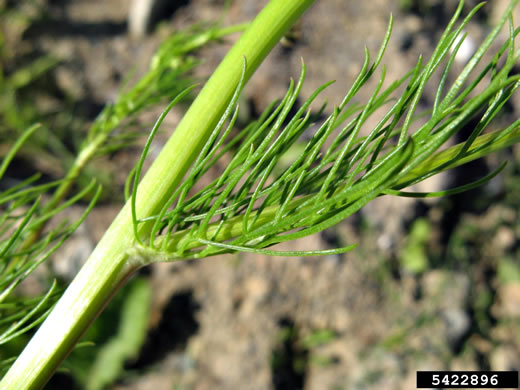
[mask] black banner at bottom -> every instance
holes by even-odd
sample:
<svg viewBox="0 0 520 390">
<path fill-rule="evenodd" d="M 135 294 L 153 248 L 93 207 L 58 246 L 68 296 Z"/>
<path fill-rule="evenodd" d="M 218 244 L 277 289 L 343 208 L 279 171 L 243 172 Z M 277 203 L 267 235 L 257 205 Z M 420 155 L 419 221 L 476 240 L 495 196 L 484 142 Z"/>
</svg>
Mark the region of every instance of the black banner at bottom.
<svg viewBox="0 0 520 390">
<path fill-rule="evenodd" d="M 417 388 L 464 388 L 468 389 L 477 388 L 518 388 L 518 371 L 417 371 Z"/>
</svg>

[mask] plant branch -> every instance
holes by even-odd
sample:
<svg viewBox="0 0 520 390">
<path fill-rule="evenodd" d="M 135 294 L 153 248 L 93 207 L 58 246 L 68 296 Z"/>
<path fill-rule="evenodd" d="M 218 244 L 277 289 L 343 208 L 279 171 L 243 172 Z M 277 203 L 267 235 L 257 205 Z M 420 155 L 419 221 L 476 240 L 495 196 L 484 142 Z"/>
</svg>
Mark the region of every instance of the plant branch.
<svg viewBox="0 0 520 390">
<path fill-rule="evenodd" d="M 226 108 L 239 82 L 244 56 L 247 60 L 245 79 L 249 78 L 274 46 L 314 0 L 273 0 L 262 11 L 228 54 L 208 81 L 139 185 L 137 195 L 138 217 L 143 218 L 158 212 L 182 178 L 204 145 L 210 133 Z M 130 205 L 128 201 L 101 240 L 85 265 L 66 291 L 52 312 L 0 383 L 0 387 L 10 389 L 38 389 L 44 385 L 121 284 L 136 270 L 135 266 L 127 264 L 126 252 L 134 243 Z M 151 226 L 142 223 L 139 234 L 144 234 Z"/>
</svg>

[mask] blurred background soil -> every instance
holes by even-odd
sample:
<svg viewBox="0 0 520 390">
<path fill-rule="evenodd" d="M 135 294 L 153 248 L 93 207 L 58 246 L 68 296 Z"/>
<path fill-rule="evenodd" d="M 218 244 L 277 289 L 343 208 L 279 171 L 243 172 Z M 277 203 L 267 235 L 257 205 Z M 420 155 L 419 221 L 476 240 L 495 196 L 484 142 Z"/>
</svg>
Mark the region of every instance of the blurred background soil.
<svg viewBox="0 0 520 390">
<path fill-rule="evenodd" d="M 382 196 L 346 222 L 319 235 L 283 246 L 279 249 L 323 249 L 357 243 L 357 249 L 344 255 L 301 259 L 242 254 L 181 263 L 153 265 L 142 273 L 153 285 L 148 336 L 138 357 L 126 362 L 125 369 L 112 390 L 209 389 L 414 389 L 416 370 L 520 370 L 520 283 L 518 202 L 516 190 L 520 188 L 518 157 L 520 149 L 516 147 L 428 182 L 418 190 L 436 190 L 464 184 L 489 172 L 505 160 L 510 161 L 504 173 L 484 186 L 459 196 L 421 201 Z M 41 112 L 67 111 L 69 116 L 55 121 L 67 130 L 58 135 L 73 144 L 106 103 L 114 100 L 128 73 L 143 74 L 160 41 L 173 29 L 182 29 L 194 23 L 222 19 L 225 25 L 251 20 L 267 1 L 249 0 L 233 1 L 223 17 L 224 0 L 172 0 L 150 24 L 150 33 L 129 34 L 130 0 L 43 0 L 19 3 L 29 20 L 12 21 L 5 39 L 14 63 L 49 54 L 61 61 L 29 94 Z M 282 97 L 291 78 L 299 77 L 302 58 L 308 68 L 302 101 L 324 82 L 337 80 L 323 95 L 329 102 L 327 112 L 342 99 L 363 63 L 365 45 L 374 57 L 386 31 L 391 12 L 395 19 L 394 32 L 385 57 L 388 84 L 414 66 L 420 54 L 428 59 L 458 2 L 454 1 L 426 0 L 321 0 L 303 18 L 285 44 L 279 45 L 255 74 L 243 96 L 248 117 L 256 117 L 272 100 Z M 52 269 L 66 280 L 74 275 L 121 206 L 123 182 L 140 152 L 141 144 L 95 163 L 114 183 L 87 221 L 54 259 Z M 479 44 L 508 2 L 495 0 L 483 8 L 467 28 L 471 41 Z M 197 53 L 205 62 L 195 71 L 198 78 L 208 77 L 237 36 L 232 36 Z M 53 178 L 64 172 L 49 156 L 23 162 L 37 167 Z M 77 379 L 66 373 L 59 373 L 47 388 L 82 388 Z M 165 132 L 158 137 L 157 146 L 165 140 L 183 113 L 179 108 L 168 116 Z M 161 110 L 161 106 L 138 119 L 144 137 Z M 501 119 L 507 124 L 520 113 L 516 98 Z M 434 97 L 430 90 L 420 103 L 422 108 L 430 107 Z M 361 102 L 369 98 L 369 85 L 356 97 Z M 477 2 L 467 1 L 465 13 Z M 81 213 L 82 205 L 71 211 Z"/>
</svg>

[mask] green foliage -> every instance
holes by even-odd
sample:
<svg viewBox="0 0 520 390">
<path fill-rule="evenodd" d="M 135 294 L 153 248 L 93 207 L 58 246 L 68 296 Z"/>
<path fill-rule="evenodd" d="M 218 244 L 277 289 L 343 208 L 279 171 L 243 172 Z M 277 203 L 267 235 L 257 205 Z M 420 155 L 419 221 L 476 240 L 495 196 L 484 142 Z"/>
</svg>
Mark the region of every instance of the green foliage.
<svg viewBox="0 0 520 390">
<path fill-rule="evenodd" d="M 163 42 L 152 59 L 148 72 L 143 75 L 131 89 L 122 91 L 114 103 L 106 105 L 90 128 L 88 133 L 66 175 L 66 182 L 56 190 L 53 197 L 46 206 L 50 208 L 56 207 L 72 189 L 74 183 L 78 182 L 88 163 L 96 157 L 109 154 L 128 146 L 140 135 L 129 126 L 136 117 L 144 111 L 177 95 L 181 91 L 194 82 L 189 74 L 199 62 L 192 54 L 192 52 L 231 33 L 242 30 L 245 26 L 241 25 L 221 29 L 218 25 L 205 25 L 195 26 L 188 30 L 174 33 Z"/>
<path fill-rule="evenodd" d="M 413 224 L 407 238 L 407 242 L 400 255 L 400 262 L 403 269 L 408 272 L 416 274 L 426 271 L 429 265 L 428 256 L 426 248 L 426 244 L 430 235 L 431 228 L 429 222 L 425 219 L 418 219 Z"/>
<path fill-rule="evenodd" d="M 520 283 L 520 264 L 516 261 L 510 258 L 501 258 L 498 265 L 497 276 L 498 280 L 501 284 L 516 283 Z"/>
<path fill-rule="evenodd" d="M 38 108 L 35 96 L 49 97 L 48 92 L 44 91 L 41 84 L 44 78 L 48 76 L 60 61 L 52 56 L 40 56 L 35 59 L 25 53 L 18 53 L 18 46 L 22 46 L 21 42 L 23 33 L 35 21 L 41 18 L 42 10 L 31 2 L 22 0 L 16 4 L 0 4 L 0 142 L 3 146 L 0 150 L 0 156 L 5 157 L 14 141 L 23 134 L 25 130 L 38 121 L 42 124 L 41 129 L 25 143 L 24 148 L 19 151 L 19 157 L 23 157 L 27 161 L 31 160 L 30 156 L 38 155 L 40 161 L 48 162 L 48 166 L 54 166 L 56 171 L 60 171 L 62 164 L 61 160 L 69 159 L 70 155 L 58 136 L 59 131 L 50 131 L 41 120 L 46 119 L 55 120 L 57 116 Z M 21 8 L 28 8 L 24 13 Z M 30 16 L 24 14 L 29 11 Z"/>
<path fill-rule="evenodd" d="M 75 230 L 82 222 L 95 203 L 100 194 L 100 188 L 98 187 L 89 206 L 81 218 L 73 223 L 63 222 L 56 228 L 44 234 L 37 240 L 28 243 L 26 239 L 34 230 L 38 226 L 47 221 L 64 209 L 70 206 L 82 198 L 96 187 L 94 181 L 78 194 L 65 202 L 62 206 L 54 210 L 45 211 L 41 204 L 42 194 L 47 190 L 60 185 L 63 181 L 39 185 L 33 185 L 39 176 L 35 175 L 0 193 L 0 206 L 2 210 L 0 219 L 0 345 L 4 345 L 27 332 L 39 324 L 45 317 L 59 296 L 59 290 L 53 281 L 49 290 L 43 297 L 35 299 L 12 296 L 16 288 L 37 266 L 49 258 Z M 38 130 L 39 126 L 33 126 L 24 133 L 13 146 L 0 165 L 0 179 L 2 178 L 15 155 L 29 137 Z M 9 361 L 10 356 L 0 355 L 3 366 Z"/>
<path fill-rule="evenodd" d="M 277 369 L 283 371 L 284 368 L 292 370 L 298 374 L 304 374 L 309 363 L 323 367 L 332 365 L 334 362 L 334 358 L 320 353 L 315 350 L 322 346 L 326 345 L 337 339 L 338 335 L 330 329 L 317 329 L 302 337 L 298 329 L 293 323 L 292 324 L 282 327 L 278 335 L 278 339 L 271 358 L 271 367 L 276 371 Z"/>
<path fill-rule="evenodd" d="M 376 60 L 371 64 L 368 51 L 362 70 L 343 100 L 305 145 L 303 152 L 286 168 L 274 170 L 313 123 L 310 107 L 317 97 L 330 83 L 319 88 L 302 105 L 293 116 L 289 116 L 298 96 L 305 77 L 305 65 L 297 84 L 292 83 L 285 97 L 277 104 L 271 105 L 258 120 L 247 126 L 231 139 L 227 140 L 238 114 L 237 100 L 243 83 L 240 82 L 230 103 L 183 182 L 176 189 L 157 215 L 138 220 L 135 210 L 137 184 L 148 147 L 144 151 L 138 166 L 132 196 L 135 240 L 139 243 L 132 255 L 140 262 L 201 258 L 217 254 L 241 251 L 278 255 L 299 256 L 346 252 L 355 246 L 323 251 L 280 252 L 266 248 L 275 244 L 304 237 L 330 227 L 359 210 L 371 200 L 384 194 L 419 197 L 448 195 L 469 189 L 490 179 L 501 170 L 503 166 L 481 180 L 452 190 L 435 193 L 411 193 L 400 190 L 441 172 L 487 154 L 496 148 L 516 142 L 520 134 L 520 119 L 502 130 L 486 135 L 481 134 L 520 85 L 520 77 L 512 72 L 519 55 L 514 46 L 514 40 L 519 31 L 510 26 L 510 37 L 483 69 L 476 67 L 492 46 L 499 32 L 509 19 L 512 6 L 482 44 L 450 87 L 446 84 L 459 48 L 465 37 L 464 28 L 482 5 L 476 6 L 460 24 L 455 26 L 463 7 L 461 2 L 429 61 L 418 60 L 416 67 L 384 89 L 386 68 L 382 66 L 378 83 L 366 105 L 353 103 L 353 98 L 376 72 L 381 62 L 392 31 L 392 19 Z M 441 76 L 432 110 L 427 113 L 427 121 L 413 132 L 418 103 L 432 77 L 438 72 Z M 217 161 L 232 150 L 231 159 L 222 174 L 201 190 L 195 191 L 196 184 Z M 440 152 L 441 147 L 471 120 L 477 120 L 477 124 L 466 142 Z M 376 110 L 389 105 L 387 112 L 368 136 L 361 135 L 361 128 Z M 151 134 L 148 145 L 162 122 L 161 116 Z M 143 237 L 137 232 L 144 226 L 149 236 Z M 327 141 L 331 145 L 324 150 Z"/>
<path fill-rule="evenodd" d="M 149 69 L 130 90 L 122 92 L 114 103 L 106 106 L 90 129 L 83 146 L 83 150 L 95 149 L 95 154 L 107 154 L 126 146 L 135 133 L 122 132 L 121 127 L 124 123 L 128 123 L 139 113 L 165 100 L 171 100 L 183 90 L 195 82 L 188 74 L 201 62 L 191 54 L 196 50 L 229 34 L 243 29 L 244 25 L 233 26 L 229 28 L 221 28 L 217 25 L 198 25 L 184 31 L 179 31 L 173 34 L 163 42 L 151 60 Z M 115 129 L 119 129 L 118 133 L 114 134 Z"/>
<path fill-rule="evenodd" d="M 302 345 L 306 348 L 311 349 L 331 342 L 337 338 L 337 336 L 335 332 L 329 329 L 320 329 L 315 331 L 304 337 L 302 341 Z"/>
<path fill-rule="evenodd" d="M 0 370 L 5 370 L 13 360 L 11 355 L 19 353 L 18 339 L 41 323 L 62 293 L 62 288 L 50 279 L 47 283 L 49 291 L 41 298 L 25 298 L 16 295 L 16 287 L 55 252 L 83 221 L 101 194 L 101 187 L 91 180 L 86 181 L 84 175 L 88 163 L 96 157 L 106 155 L 129 145 L 138 133 L 131 131 L 128 125 L 141 112 L 168 99 L 193 82 L 188 73 L 200 62 L 192 55 L 193 51 L 230 33 L 241 30 L 245 26 L 235 26 L 223 29 L 215 25 L 201 25 L 172 35 L 165 40 L 152 60 L 149 71 L 130 89 L 122 92 L 114 104 L 107 105 L 90 129 L 82 146 L 64 179 L 38 185 L 41 174 L 36 174 L 23 181 L 16 183 L 0 193 L 0 345 L 4 347 L 0 353 Z M 46 151 L 43 147 L 33 147 L 45 140 L 59 144 L 60 140 L 41 124 L 35 125 L 24 131 L 27 122 L 35 120 L 36 116 L 28 116 L 25 109 L 20 110 L 19 90 L 32 84 L 37 78 L 53 69 L 59 61 L 48 57 L 42 57 L 4 77 L 0 63 L 0 94 L 7 99 L 0 100 L 0 118 L 8 127 L 0 127 L 0 136 L 17 139 L 9 148 L 0 167 L 0 179 L 5 182 L 5 174 L 16 155 L 20 155 L 26 149 L 37 157 Z M 142 339 L 144 330 L 134 333 L 139 327 L 140 321 L 124 321 L 136 327 L 131 329 L 121 328 L 118 337 L 104 353 L 114 357 L 112 369 L 91 377 L 94 388 L 118 373 L 117 366 L 134 353 Z M 70 223 L 65 221 L 48 232 L 43 229 L 49 221 L 72 205 L 86 197 L 90 198 L 90 203 L 81 219 Z M 47 192 L 53 194 L 47 202 L 41 200 Z M 145 294 L 142 286 L 137 288 L 134 295 Z M 136 299 L 134 309 L 143 308 Z M 79 188 L 76 194 L 71 193 L 75 186 Z M 127 338 L 131 330 L 133 338 Z M 125 348 L 119 348 L 122 344 L 123 339 Z M 0 19 L 5 15 L 0 12 Z"/>
</svg>

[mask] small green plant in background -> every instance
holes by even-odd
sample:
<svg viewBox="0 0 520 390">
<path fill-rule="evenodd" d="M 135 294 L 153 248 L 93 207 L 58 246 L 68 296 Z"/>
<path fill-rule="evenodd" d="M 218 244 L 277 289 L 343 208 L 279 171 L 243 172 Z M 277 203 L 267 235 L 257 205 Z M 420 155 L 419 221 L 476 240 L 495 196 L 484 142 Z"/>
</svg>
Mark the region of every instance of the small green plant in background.
<svg viewBox="0 0 520 390">
<path fill-rule="evenodd" d="M 501 283 L 505 284 L 510 283 L 520 283 L 520 266 L 517 262 L 510 258 L 502 258 L 499 262 L 497 273 L 497 275 Z"/>
<path fill-rule="evenodd" d="M 403 270 L 414 274 L 418 274 L 428 269 L 428 256 L 426 246 L 430 234 L 431 228 L 427 219 L 422 218 L 416 220 L 411 227 L 410 232 L 407 238 L 407 242 L 404 247 L 400 255 L 400 263 Z"/>
<path fill-rule="evenodd" d="M 129 282 L 115 297 L 87 332 L 84 338 L 86 341 L 79 344 L 65 361 L 60 369 L 61 373 L 66 373 L 73 378 L 78 387 L 90 390 L 100 390 L 113 383 L 119 378 L 123 377 L 126 371 L 125 363 L 135 361 L 147 335 L 147 328 L 149 321 L 151 286 L 146 278 L 138 277 Z"/>
<path fill-rule="evenodd" d="M 35 58 L 17 47 L 15 40 L 21 40 L 22 35 L 32 24 L 40 19 L 42 15 L 42 10 L 32 2 L 21 1 L 14 5 L 8 6 L 3 1 L 0 5 L 0 69 L 0 137 L 3 147 L 0 151 L 0 156 L 4 157 L 13 145 L 13 141 L 20 137 L 26 129 L 35 123 L 57 116 L 47 110 L 43 112 L 39 109 L 34 96 L 42 95 L 49 99 L 48 93 L 43 92 L 42 81 L 59 63 L 59 59 L 49 56 L 40 56 Z M 43 125 L 42 128 L 27 141 L 24 148 L 19 151 L 18 157 L 26 157 L 32 154 L 38 154 L 41 161 L 46 161 L 45 167 L 55 166 L 59 167 L 70 156 L 60 139 L 59 129 L 50 130 Z M 58 168 L 54 169 L 59 172 L 64 173 Z"/>
<path fill-rule="evenodd" d="M 124 363 L 129 360 L 136 358 L 144 342 L 147 332 L 151 294 L 151 287 L 147 281 L 141 278 L 137 278 L 131 283 L 122 303 L 120 317 L 118 323 L 119 325 L 116 333 L 98 352 L 94 361 L 91 365 L 87 375 L 84 379 L 86 383 L 85 389 L 92 390 L 102 389 L 114 382 L 123 372 Z"/>
<path fill-rule="evenodd" d="M 333 365 L 336 357 L 327 355 L 321 352 L 319 348 L 325 346 L 337 339 L 338 335 L 332 330 L 328 329 L 317 329 L 304 336 L 301 333 L 300 329 L 290 319 L 283 319 L 281 323 L 278 339 L 271 356 L 270 366 L 273 373 L 273 382 L 276 388 L 298 388 L 302 387 L 308 366 L 313 365 L 324 367 Z"/>
<path fill-rule="evenodd" d="M 306 256 L 347 252 L 355 245 L 337 249 L 283 252 L 269 247 L 279 243 L 304 237 L 331 227 L 359 210 L 376 197 L 387 195 L 419 197 L 442 196 L 463 191 L 481 184 L 499 173 L 503 166 L 480 180 L 451 190 L 434 193 L 416 193 L 403 190 L 431 176 L 514 144 L 520 140 L 520 121 L 486 134 L 482 134 L 520 85 L 520 77 L 512 72 L 520 54 L 515 47 L 516 31 L 509 20 L 515 1 L 454 81 L 449 85 L 448 79 L 467 24 L 482 5 L 477 6 L 457 25 L 463 6 L 462 1 L 429 60 L 419 59 L 415 67 L 398 80 L 388 84 L 383 58 L 392 30 L 392 20 L 379 52 L 373 62 L 367 50 L 361 71 L 342 101 L 302 148 L 303 152 L 289 162 L 283 158 L 299 141 L 315 120 L 311 112 L 315 100 L 330 83 L 323 85 L 298 108 L 296 102 L 305 78 L 305 65 L 298 82 L 292 82 L 285 97 L 267 108 L 260 118 L 236 133 L 231 131 L 238 116 L 238 100 L 242 88 L 263 59 L 313 1 L 309 0 L 273 0 L 262 11 L 225 58 L 201 91 L 156 160 L 141 180 L 142 168 L 152 141 L 169 109 L 193 90 L 162 76 L 160 56 L 152 61 L 151 70 L 137 86 L 104 111 L 92 129 L 65 179 L 49 186 L 56 189 L 49 202 L 40 209 L 38 197 L 43 190 L 27 181 L 3 195 L 6 205 L 16 210 L 28 204 L 34 205 L 4 229 L 17 232 L 3 242 L 1 271 L 10 276 L 3 298 L 40 261 L 48 242 L 65 239 L 73 229 L 72 225 L 53 237 L 42 236 L 44 223 L 57 212 L 94 189 L 94 182 L 73 198 L 66 198 L 88 161 L 100 153 L 127 145 L 128 134 L 114 135 L 113 130 L 139 109 L 156 101 L 156 94 L 173 99 L 154 127 L 134 172 L 127 182 L 127 202 L 86 263 L 26 348 L 0 383 L 5 388 L 38 388 L 44 385 L 112 295 L 141 267 L 159 261 L 175 261 L 243 251 L 273 255 Z M 417 126 L 419 100 L 437 73 L 440 77 L 432 110 L 419 114 L 427 119 Z M 225 155 L 231 157 L 223 173 L 201 189 L 197 185 L 210 168 Z M 477 124 L 466 142 L 442 150 L 443 146 L 469 122 L 476 119 Z M 353 101 L 357 94 L 374 75 L 379 81 L 365 104 Z M 489 53 L 503 25 L 509 25 L 510 37 L 493 55 Z M 371 115 L 384 107 L 385 113 L 367 136 L 362 131 Z M 121 342 L 116 341 L 105 350 L 108 356 L 128 356 L 135 351 L 121 349 Z M 43 298 L 38 321 L 51 309 L 41 309 L 50 298 Z M 19 140 L 19 146 L 35 131 L 34 127 Z M 164 67 L 169 70 L 176 61 L 169 58 Z M 30 312 L 23 319 L 36 326 Z M 173 49 L 169 47 L 159 54 L 170 55 Z M 283 162 L 284 168 L 276 169 L 279 160 Z M 491 60 L 482 64 L 484 56 L 490 56 Z M 14 217 L 7 214 L 4 219 L 10 222 Z"/>
</svg>

